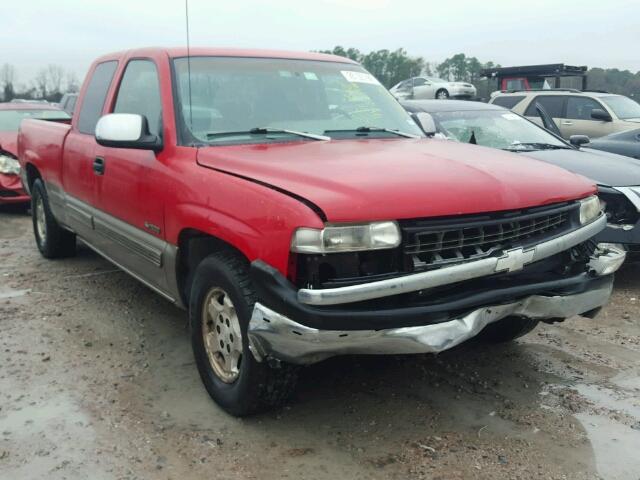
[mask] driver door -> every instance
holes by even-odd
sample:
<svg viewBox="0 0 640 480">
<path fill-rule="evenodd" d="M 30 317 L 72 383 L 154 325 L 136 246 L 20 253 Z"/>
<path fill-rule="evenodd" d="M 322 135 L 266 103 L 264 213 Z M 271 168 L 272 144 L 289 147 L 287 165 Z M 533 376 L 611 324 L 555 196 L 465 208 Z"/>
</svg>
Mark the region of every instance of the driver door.
<svg viewBox="0 0 640 480">
<path fill-rule="evenodd" d="M 414 79 L 413 89 L 414 93 L 414 99 L 430 99 L 434 98 L 433 84 L 427 80 L 420 77 Z"/>
<path fill-rule="evenodd" d="M 162 270 L 163 254 L 166 244 L 164 240 L 164 208 L 162 190 L 166 188 L 163 166 L 154 151 L 126 148 L 116 148 L 97 145 L 95 155 L 101 160 L 103 167 L 102 172 L 97 178 L 98 211 L 95 217 L 95 229 L 101 234 L 99 248 L 120 265 L 160 290 L 166 290 L 166 280 Z M 127 63 L 110 113 L 130 113 L 143 115 L 148 121 L 150 133 L 162 136 L 161 94 L 157 67 L 151 59 L 132 59 Z"/>
</svg>

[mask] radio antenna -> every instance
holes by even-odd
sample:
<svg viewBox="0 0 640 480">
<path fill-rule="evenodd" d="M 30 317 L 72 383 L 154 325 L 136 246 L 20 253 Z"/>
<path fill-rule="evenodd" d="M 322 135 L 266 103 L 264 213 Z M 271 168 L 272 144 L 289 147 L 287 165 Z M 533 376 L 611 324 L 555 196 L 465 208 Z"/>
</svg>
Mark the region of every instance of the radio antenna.
<svg viewBox="0 0 640 480">
<path fill-rule="evenodd" d="M 189 13 L 188 0 L 185 0 L 185 8 L 186 30 L 187 56 L 188 80 L 189 111 L 189 118 L 190 122 L 189 127 L 191 130 L 193 125 L 192 110 L 192 99 L 191 76 L 191 67 L 190 44 L 189 17 Z"/>
</svg>

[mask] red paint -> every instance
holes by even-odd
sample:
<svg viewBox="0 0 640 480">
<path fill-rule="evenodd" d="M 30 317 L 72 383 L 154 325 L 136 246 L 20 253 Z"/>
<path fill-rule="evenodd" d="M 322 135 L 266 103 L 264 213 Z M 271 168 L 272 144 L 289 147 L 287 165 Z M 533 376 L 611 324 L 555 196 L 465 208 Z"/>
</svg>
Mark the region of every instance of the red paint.
<svg viewBox="0 0 640 480">
<path fill-rule="evenodd" d="M 7 204 L 11 204 L 26 203 L 30 201 L 30 197 L 23 188 L 20 177 L 16 175 L 6 175 L 0 173 L 0 191 L 7 191 L 11 192 L 11 196 L 0 194 L 0 205 Z M 35 102 L 13 103 L 0 103 L 0 111 L 12 110 L 61 110 L 55 105 Z M 17 148 L 17 143 L 18 131 L 0 131 L 0 153 L 4 151 L 16 157 L 18 153 Z"/>
<path fill-rule="evenodd" d="M 379 220 L 453 215 L 517 209 L 579 198 L 595 193 L 595 186 L 588 180 L 550 165 L 500 151 L 450 142 L 422 139 L 304 141 L 281 144 L 222 146 L 197 149 L 177 145 L 169 63 L 170 57 L 186 55 L 185 49 L 144 49 L 105 56 L 97 61 L 117 59 L 119 64 L 102 113 L 111 112 L 118 83 L 128 60 L 132 58 L 147 58 L 155 61 L 160 77 L 164 126 L 164 149 L 158 153 L 100 147 L 92 137 L 78 132 L 75 117 L 71 127 L 36 121 L 24 121 L 19 144 L 21 164 L 33 163 L 47 181 L 63 186 L 68 193 L 141 229 L 147 221 L 161 228 L 158 236 L 176 245 L 182 232 L 193 229 L 218 237 L 239 249 L 251 260 L 262 259 L 286 275 L 291 267 L 289 250 L 292 231 L 301 226 L 321 228 L 324 223 L 311 207 L 267 185 L 271 185 L 306 199 L 319 207 L 331 222 Z M 217 49 L 193 49 L 191 54 L 310 59 L 332 61 L 347 61 L 341 58 L 320 54 Z M 103 177 L 94 176 L 91 165 L 96 154 L 105 157 L 106 171 Z M 75 111 L 78 116 L 86 86 L 85 82 Z"/>
<path fill-rule="evenodd" d="M 511 90 L 513 89 L 508 88 L 508 82 L 516 80 L 521 81 L 525 87 L 516 89 L 517 90 L 531 90 L 531 87 L 529 82 L 527 78 L 525 77 L 511 77 L 507 78 L 503 78 L 501 82 L 501 86 L 500 89 L 504 91 Z"/>
</svg>

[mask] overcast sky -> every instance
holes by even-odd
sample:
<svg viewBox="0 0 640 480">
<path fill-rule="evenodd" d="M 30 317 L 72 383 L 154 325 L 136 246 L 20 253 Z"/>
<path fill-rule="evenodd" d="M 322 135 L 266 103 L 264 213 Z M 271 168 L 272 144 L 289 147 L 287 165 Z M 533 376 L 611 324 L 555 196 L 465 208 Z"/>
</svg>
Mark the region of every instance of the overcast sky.
<svg viewBox="0 0 640 480">
<path fill-rule="evenodd" d="M 483 62 L 491 60 L 504 66 L 543 63 L 561 63 L 640 70 L 640 2 L 636 0 L 538 0 L 534 2 L 503 0 L 313 0 L 223 0 L 189 0 L 192 45 L 254 47 L 302 50 L 325 49 L 336 45 L 353 46 L 365 52 L 383 48 L 394 49 L 402 46 L 412 55 L 436 62 L 460 52 L 476 57 Z M 19 84 L 29 81 L 41 66 L 52 62 L 74 71 L 82 79 L 91 61 L 97 56 L 111 51 L 150 45 L 176 46 L 185 44 L 184 0 L 112 0 L 99 2 L 91 0 L 3 0 L 0 34 L 0 64 L 7 62 L 16 66 Z"/>
</svg>

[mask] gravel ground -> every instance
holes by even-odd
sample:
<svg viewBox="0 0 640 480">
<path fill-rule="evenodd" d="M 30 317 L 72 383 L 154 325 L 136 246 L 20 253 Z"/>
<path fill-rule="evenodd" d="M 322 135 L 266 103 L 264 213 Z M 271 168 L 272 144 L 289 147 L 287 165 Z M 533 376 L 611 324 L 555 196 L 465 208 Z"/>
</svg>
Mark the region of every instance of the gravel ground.
<svg viewBox="0 0 640 480">
<path fill-rule="evenodd" d="M 497 347 L 466 346 L 437 356 L 342 357 L 305 369 L 295 396 L 282 410 L 242 420 L 229 417 L 212 403 L 201 384 L 192 358 L 186 327 L 186 315 L 82 246 L 76 258 L 50 262 L 39 256 L 32 237 L 30 220 L 24 211 L 3 208 L 0 212 L 0 479 L 256 479 L 609 479 L 640 480 L 640 266 L 629 266 L 619 273 L 612 301 L 595 321 L 577 317 L 556 326 L 542 326 L 515 343 Z"/>
</svg>

